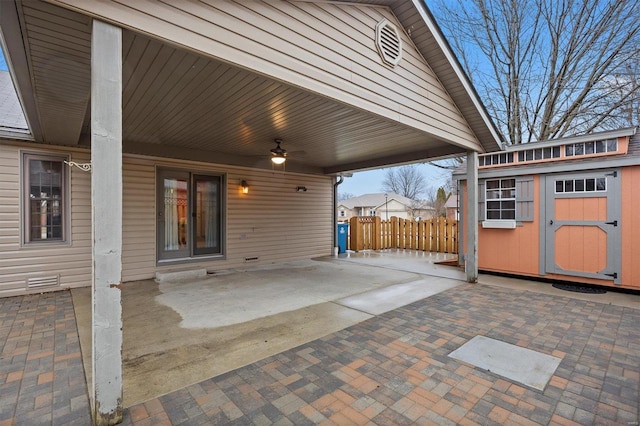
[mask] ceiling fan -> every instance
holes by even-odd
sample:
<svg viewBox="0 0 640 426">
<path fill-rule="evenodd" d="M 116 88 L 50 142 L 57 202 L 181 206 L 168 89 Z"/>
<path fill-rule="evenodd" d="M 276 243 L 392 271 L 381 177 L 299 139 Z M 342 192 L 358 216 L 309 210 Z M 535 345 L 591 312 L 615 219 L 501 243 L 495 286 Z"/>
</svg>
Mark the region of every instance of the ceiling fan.
<svg viewBox="0 0 640 426">
<path fill-rule="evenodd" d="M 287 151 L 280 146 L 280 145 L 283 141 L 280 139 L 273 139 L 277 146 L 275 146 L 277 147 L 270 150 L 270 151 L 272 155 L 271 160 L 273 164 L 279 165 L 283 164 L 286 160 L 287 155 Z"/>
</svg>

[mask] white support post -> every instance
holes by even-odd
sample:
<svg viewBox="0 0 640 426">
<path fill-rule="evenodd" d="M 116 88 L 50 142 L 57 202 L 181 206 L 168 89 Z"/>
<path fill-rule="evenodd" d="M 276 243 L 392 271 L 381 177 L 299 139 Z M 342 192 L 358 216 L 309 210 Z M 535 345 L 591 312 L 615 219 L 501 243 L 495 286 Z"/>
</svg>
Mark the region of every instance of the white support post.
<svg viewBox="0 0 640 426">
<path fill-rule="evenodd" d="M 465 223 L 466 233 L 466 245 L 465 264 L 466 278 L 469 283 L 473 283 L 477 282 L 478 276 L 478 152 L 467 152 L 467 182 L 466 219 Z"/>
<path fill-rule="evenodd" d="M 91 184 L 93 251 L 92 325 L 93 335 L 92 359 L 93 381 L 93 420 L 95 425 L 112 425 L 122 422 L 122 308 L 121 304 L 122 240 L 122 29 L 94 19 L 93 24 L 91 55 L 91 145 L 92 175 Z"/>
</svg>

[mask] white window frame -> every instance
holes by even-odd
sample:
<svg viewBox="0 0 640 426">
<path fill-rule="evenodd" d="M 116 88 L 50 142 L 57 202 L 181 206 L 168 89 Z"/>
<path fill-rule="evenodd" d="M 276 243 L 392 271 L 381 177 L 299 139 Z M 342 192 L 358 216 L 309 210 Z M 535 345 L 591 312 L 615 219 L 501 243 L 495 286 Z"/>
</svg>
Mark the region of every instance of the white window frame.
<svg viewBox="0 0 640 426">
<path fill-rule="evenodd" d="M 489 179 L 485 181 L 485 219 L 482 224 L 483 228 L 495 228 L 514 229 L 516 226 L 516 178 L 499 178 L 497 179 Z M 513 202 L 513 209 L 503 209 L 502 204 L 498 210 L 489 208 L 489 203 L 493 202 L 497 202 L 501 203 L 511 201 Z M 500 211 L 500 218 L 489 218 L 489 211 Z M 489 188 L 489 183 L 498 181 L 498 188 Z M 509 211 L 513 211 L 512 217 L 504 217 L 503 213 Z M 503 196 L 505 191 L 512 191 L 512 196 Z M 513 186 L 505 186 L 506 181 L 513 181 Z M 490 196 L 490 194 L 497 192 L 498 197 Z"/>
</svg>

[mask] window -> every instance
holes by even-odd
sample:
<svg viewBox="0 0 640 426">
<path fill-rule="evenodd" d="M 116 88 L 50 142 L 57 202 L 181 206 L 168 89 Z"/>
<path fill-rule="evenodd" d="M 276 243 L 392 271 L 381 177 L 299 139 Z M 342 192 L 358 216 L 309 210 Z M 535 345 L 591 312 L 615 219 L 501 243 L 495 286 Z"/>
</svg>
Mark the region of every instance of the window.
<svg viewBox="0 0 640 426">
<path fill-rule="evenodd" d="M 555 192 L 558 193 L 595 192 L 606 192 L 607 188 L 606 178 L 602 177 L 598 178 L 574 179 L 555 180 Z"/>
<path fill-rule="evenodd" d="M 375 216 L 375 211 L 374 209 L 370 209 L 369 212 L 369 216 Z"/>
<path fill-rule="evenodd" d="M 596 154 L 611 152 L 616 152 L 618 148 L 617 145 L 617 139 L 608 139 L 606 140 L 594 141 L 571 144 L 565 146 L 565 156 L 572 156 Z"/>
<path fill-rule="evenodd" d="M 485 199 L 486 205 L 486 220 L 515 220 L 515 201 L 516 185 L 514 177 L 509 179 L 486 180 L 486 195 Z"/>
<path fill-rule="evenodd" d="M 202 255 L 213 256 L 223 254 L 223 231 L 222 227 L 224 210 L 223 205 L 223 175 L 209 174 L 198 174 L 187 171 L 173 170 L 158 170 L 158 193 L 158 256 L 159 260 L 178 259 L 186 259 Z"/>
<path fill-rule="evenodd" d="M 520 162 L 538 160 L 542 160 L 558 158 L 560 157 L 560 146 L 556 146 L 554 147 L 550 147 L 530 149 L 521 151 L 518 152 L 518 161 Z"/>
<path fill-rule="evenodd" d="M 66 183 L 66 167 L 64 163 L 66 157 L 24 153 L 23 158 L 23 234 L 25 243 L 46 242 L 66 242 L 66 219 L 67 215 L 66 200 L 67 196 Z"/>
<path fill-rule="evenodd" d="M 340 217 L 345 217 L 345 212 L 344 210 L 340 210 Z"/>
<path fill-rule="evenodd" d="M 479 156 L 479 166 L 484 166 L 505 164 L 509 164 L 514 162 L 514 153 L 499 153 L 497 154 L 486 154 Z"/>
</svg>

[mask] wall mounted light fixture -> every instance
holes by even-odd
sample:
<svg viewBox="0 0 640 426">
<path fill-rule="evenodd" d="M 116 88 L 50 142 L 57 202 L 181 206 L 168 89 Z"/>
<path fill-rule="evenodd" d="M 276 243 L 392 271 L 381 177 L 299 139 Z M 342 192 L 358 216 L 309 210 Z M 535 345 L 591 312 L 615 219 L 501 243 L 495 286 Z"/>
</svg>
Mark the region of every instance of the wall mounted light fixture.
<svg viewBox="0 0 640 426">
<path fill-rule="evenodd" d="M 244 194 L 248 194 L 249 192 L 249 188 L 248 184 L 246 180 L 242 180 L 241 183 L 241 187 L 243 195 Z"/>
<path fill-rule="evenodd" d="M 297 186 L 296 191 L 299 192 L 307 192 L 307 188 L 304 186 Z"/>
</svg>

